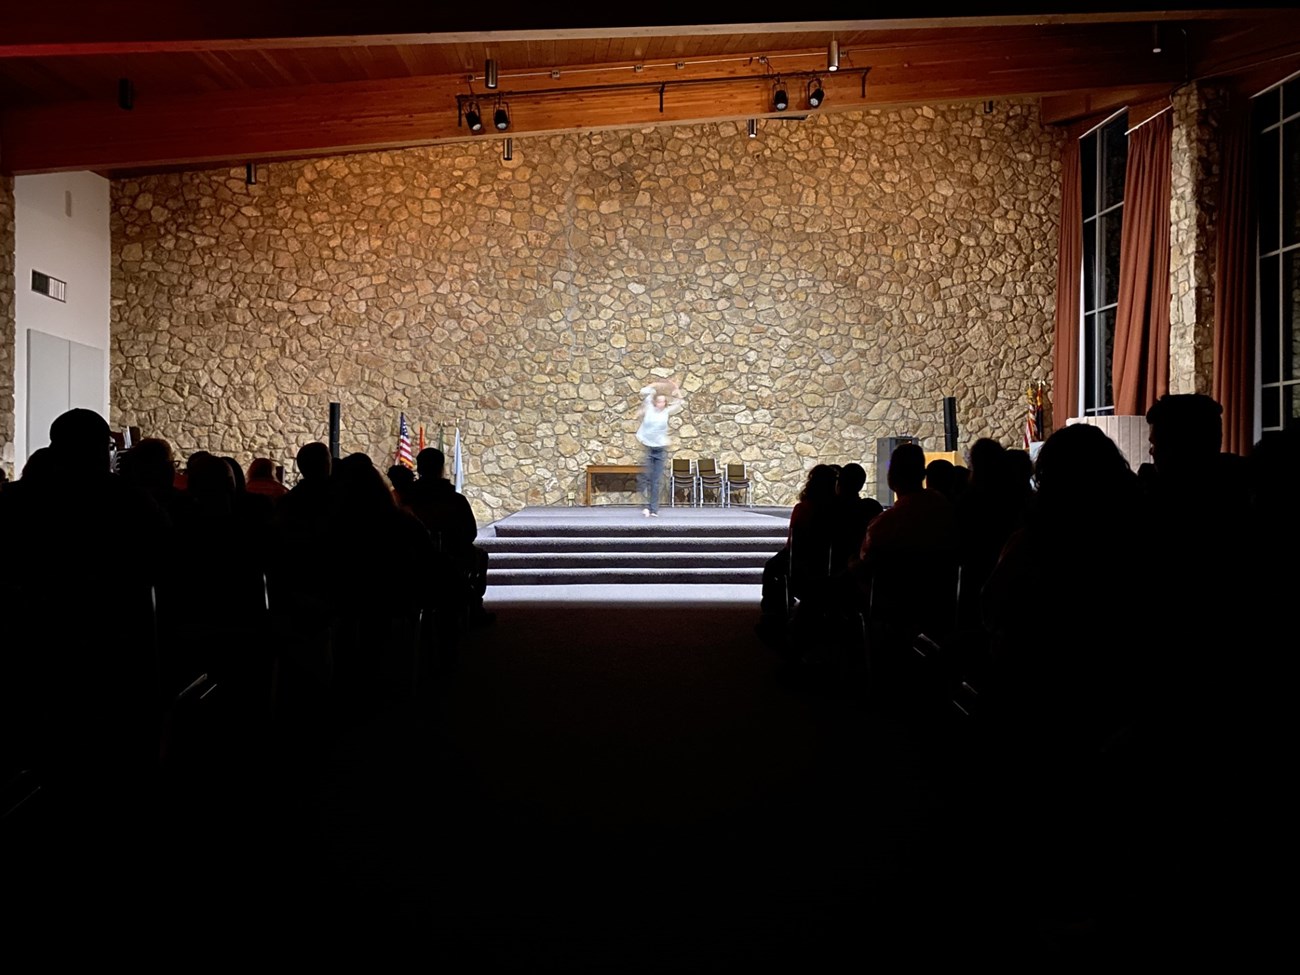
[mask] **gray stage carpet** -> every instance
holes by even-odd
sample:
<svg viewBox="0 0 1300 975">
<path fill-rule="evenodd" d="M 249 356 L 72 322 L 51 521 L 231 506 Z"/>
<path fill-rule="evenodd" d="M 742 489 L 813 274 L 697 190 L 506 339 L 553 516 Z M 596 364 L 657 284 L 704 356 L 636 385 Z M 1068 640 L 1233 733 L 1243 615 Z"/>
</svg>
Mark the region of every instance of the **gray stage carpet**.
<svg viewBox="0 0 1300 975">
<path fill-rule="evenodd" d="M 529 507 L 482 528 L 476 543 L 490 553 L 486 601 L 498 605 L 544 601 L 639 604 L 648 602 L 693 603 L 758 603 L 763 565 L 785 542 L 790 511 L 789 507 L 661 508 L 657 517 L 644 517 L 640 506 L 596 505 L 588 507 Z"/>
</svg>

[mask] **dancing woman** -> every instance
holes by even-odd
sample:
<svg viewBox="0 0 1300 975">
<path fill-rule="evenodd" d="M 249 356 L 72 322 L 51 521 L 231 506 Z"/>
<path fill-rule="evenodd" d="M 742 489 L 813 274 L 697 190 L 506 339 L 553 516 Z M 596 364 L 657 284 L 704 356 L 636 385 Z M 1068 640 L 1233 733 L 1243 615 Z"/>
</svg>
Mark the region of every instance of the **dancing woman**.
<svg viewBox="0 0 1300 975">
<path fill-rule="evenodd" d="M 639 391 L 643 399 L 638 411 L 640 426 L 636 435 L 639 442 L 646 447 L 646 458 L 640 478 L 640 489 L 647 501 L 642 513 L 644 517 L 657 516 L 661 482 L 664 470 L 666 450 L 669 444 L 668 418 L 683 409 L 684 401 L 678 383 L 673 379 L 651 382 Z"/>
</svg>

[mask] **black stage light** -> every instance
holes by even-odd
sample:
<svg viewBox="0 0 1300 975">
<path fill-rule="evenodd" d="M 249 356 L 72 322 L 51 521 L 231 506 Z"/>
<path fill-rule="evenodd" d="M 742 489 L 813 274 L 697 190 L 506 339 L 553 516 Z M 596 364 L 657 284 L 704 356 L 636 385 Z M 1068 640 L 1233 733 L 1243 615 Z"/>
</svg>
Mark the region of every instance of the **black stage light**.
<svg viewBox="0 0 1300 975">
<path fill-rule="evenodd" d="M 504 106 L 498 105 L 494 112 L 493 118 L 495 127 L 499 130 L 504 131 L 509 127 L 510 122 L 507 110 Z"/>
<path fill-rule="evenodd" d="M 824 100 L 825 96 L 819 79 L 816 79 L 810 83 L 808 101 L 810 106 L 814 108 L 819 107 Z"/>
<path fill-rule="evenodd" d="M 785 111 L 788 107 L 788 95 L 784 88 L 778 87 L 775 92 L 773 98 L 773 102 L 774 108 L 778 111 Z"/>
<path fill-rule="evenodd" d="M 471 103 L 466 110 L 465 115 L 465 121 L 471 131 L 477 133 L 482 131 L 482 119 L 480 111 L 476 103 Z"/>
</svg>

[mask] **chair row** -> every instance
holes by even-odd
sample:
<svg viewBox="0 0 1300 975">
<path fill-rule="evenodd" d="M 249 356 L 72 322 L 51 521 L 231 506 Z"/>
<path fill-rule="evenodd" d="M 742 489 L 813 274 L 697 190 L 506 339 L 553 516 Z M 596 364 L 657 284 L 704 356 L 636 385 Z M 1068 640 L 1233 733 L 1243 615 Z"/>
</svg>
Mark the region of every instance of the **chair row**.
<svg viewBox="0 0 1300 975">
<path fill-rule="evenodd" d="M 676 506 L 678 498 L 684 493 L 689 506 L 702 506 L 708 503 L 716 506 L 730 507 L 734 498 L 739 494 L 741 505 L 752 505 L 752 483 L 747 470 L 747 465 L 742 462 L 730 462 L 720 469 L 715 458 L 687 458 L 673 457 L 669 473 L 670 505 Z"/>
</svg>

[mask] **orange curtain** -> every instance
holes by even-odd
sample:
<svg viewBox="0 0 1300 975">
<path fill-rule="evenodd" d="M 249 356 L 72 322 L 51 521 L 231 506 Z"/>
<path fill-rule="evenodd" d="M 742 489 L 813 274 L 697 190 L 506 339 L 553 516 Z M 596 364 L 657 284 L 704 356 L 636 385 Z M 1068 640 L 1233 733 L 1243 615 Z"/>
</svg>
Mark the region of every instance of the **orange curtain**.
<svg viewBox="0 0 1300 975">
<path fill-rule="evenodd" d="M 1223 451 L 1246 455 L 1253 445 L 1255 354 L 1254 272 L 1252 258 L 1250 120 L 1250 104 L 1233 104 L 1222 145 L 1216 256 L 1213 398 L 1223 406 Z"/>
<path fill-rule="evenodd" d="M 1067 130 L 1062 152 L 1062 171 L 1053 365 L 1053 387 L 1051 397 L 1051 427 L 1060 429 L 1077 412 L 1079 397 L 1079 335 L 1081 311 L 1082 227 L 1082 200 L 1079 132 L 1072 128 Z"/>
<path fill-rule="evenodd" d="M 1129 136 L 1120 256 L 1120 274 L 1112 364 L 1114 402 L 1116 415 L 1142 415 L 1168 389 L 1170 316 L 1170 287 L 1169 280 L 1172 113 L 1166 111 L 1144 123 Z"/>
</svg>

